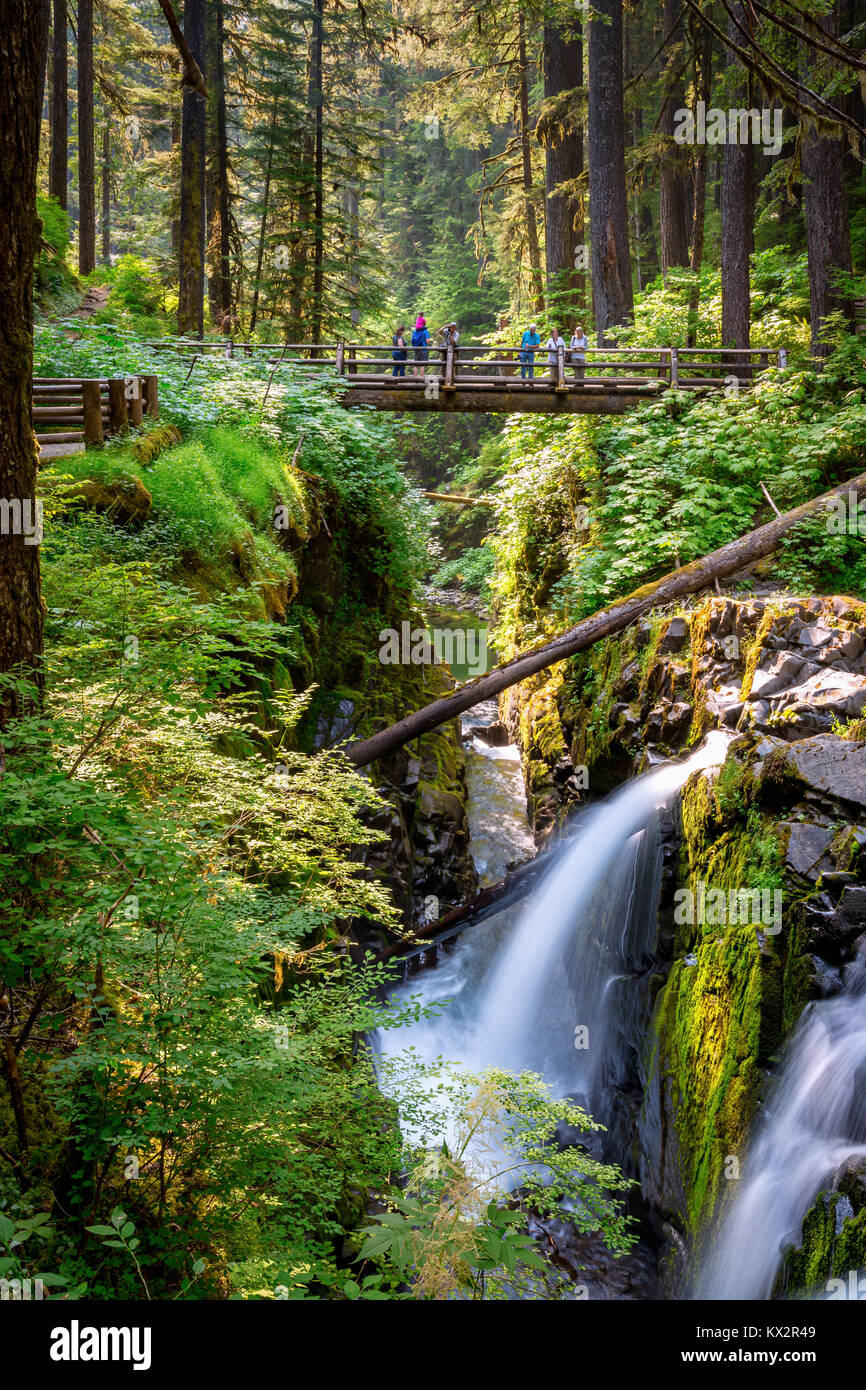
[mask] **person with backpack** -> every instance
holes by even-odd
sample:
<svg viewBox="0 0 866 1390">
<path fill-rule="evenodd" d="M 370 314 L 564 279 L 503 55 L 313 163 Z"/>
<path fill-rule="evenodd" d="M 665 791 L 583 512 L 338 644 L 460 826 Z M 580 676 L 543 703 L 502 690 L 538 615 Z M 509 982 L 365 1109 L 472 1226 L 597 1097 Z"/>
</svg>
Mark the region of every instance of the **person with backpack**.
<svg viewBox="0 0 866 1390">
<path fill-rule="evenodd" d="M 400 325 L 392 337 L 393 349 L 392 355 L 394 363 L 391 374 L 395 377 L 405 377 L 405 363 L 408 358 L 408 350 L 405 337 L 405 326 Z"/>
<path fill-rule="evenodd" d="M 426 369 L 424 365 L 429 359 L 429 350 L 428 346 L 430 337 L 423 314 L 418 314 L 412 335 L 411 341 L 414 351 L 414 359 L 413 376 L 423 376 Z"/>
<path fill-rule="evenodd" d="M 588 341 L 581 324 L 577 324 L 570 340 L 568 358 L 573 367 L 575 379 L 583 381 L 585 374 L 585 353 L 589 345 Z"/>
<path fill-rule="evenodd" d="M 521 379 L 528 379 L 532 381 L 534 377 L 535 348 L 540 346 L 541 340 L 535 323 L 531 323 L 523 335 L 521 341 L 519 357 L 521 364 Z"/>
</svg>

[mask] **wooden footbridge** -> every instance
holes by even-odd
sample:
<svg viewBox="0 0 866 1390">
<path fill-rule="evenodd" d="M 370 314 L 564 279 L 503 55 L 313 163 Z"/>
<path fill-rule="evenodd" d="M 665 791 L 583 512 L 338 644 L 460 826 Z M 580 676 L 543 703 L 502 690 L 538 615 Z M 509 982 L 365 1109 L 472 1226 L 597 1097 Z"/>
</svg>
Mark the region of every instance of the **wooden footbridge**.
<svg viewBox="0 0 866 1390">
<path fill-rule="evenodd" d="M 574 362 L 564 342 L 554 354 L 542 345 L 525 361 L 518 345 L 461 344 L 445 348 L 431 344 L 426 350 L 404 347 L 405 358 L 395 360 L 393 344 L 245 343 L 226 337 L 215 339 L 169 338 L 146 343 L 154 353 L 184 358 L 192 375 L 199 360 L 258 360 L 275 373 L 283 367 L 342 383 L 340 402 L 348 408 L 369 407 L 385 411 L 522 412 L 618 414 L 646 403 L 667 390 L 746 390 L 764 370 L 787 367 L 787 350 L 772 348 L 589 347 L 582 363 Z M 128 334 L 99 324 L 99 331 L 123 338 Z M 104 416 L 107 383 L 102 383 Z M 44 393 L 39 405 L 48 405 Z"/>
<path fill-rule="evenodd" d="M 759 374 L 771 367 L 785 369 L 787 358 L 785 349 L 672 348 L 587 348 L 584 363 L 573 363 L 564 342 L 551 363 L 547 347 L 535 348 L 531 360 L 521 361 L 521 347 L 462 344 L 443 348 L 431 345 L 422 359 L 411 345 L 405 348 L 406 357 L 395 361 L 393 345 L 325 344 L 244 344 L 232 340 L 202 341 L 171 339 L 149 344 L 152 348 L 184 355 L 262 358 L 275 367 L 285 364 L 301 370 L 337 377 L 345 384 L 340 403 L 349 408 L 365 406 L 388 411 L 525 412 L 617 414 L 644 403 L 668 389 L 738 389 L 750 386 Z"/>
</svg>

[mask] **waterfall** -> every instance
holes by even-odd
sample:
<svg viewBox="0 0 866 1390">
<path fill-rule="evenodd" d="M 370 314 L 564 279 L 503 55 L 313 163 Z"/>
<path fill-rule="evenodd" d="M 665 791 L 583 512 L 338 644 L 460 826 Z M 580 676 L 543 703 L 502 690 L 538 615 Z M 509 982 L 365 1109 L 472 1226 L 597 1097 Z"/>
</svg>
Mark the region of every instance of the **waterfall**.
<svg viewBox="0 0 866 1390">
<path fill-rule="evenodd" d="M 384 1056 L 394 1057 L 410 1046 L 426 1062 L 440 1057 L 476 1070 L 491 1066 L 538 1072 L 557 1095 L 570 1095 L 598 1109 L 602 1091 L 618 1078 L 627 1041 L 629 1010 L 634 1008 L 633 990 L 620 987 L 651 964 L 655 936 L 660 860 L 657 831 L 658 814 L 694 771 L 721 763 L 730 736 L 714 732 L 687 761 L 667 765 L 630 782 L 603 803 L 583 811 L 528 903 L 465 930 L 456 946 L 437 967 L 399 987 L 395 995 L 444 1006 L 438 1015 L 379 1036 L 378 1045 Z"/>
<path fill-rule="evenodd" d="M 476 1045 L 497 1065 L 540 1072 L 558 1094 L 576 1094 L 590 1107 L 599 1103 L 599 1082 L 616 1048 L 614 1003 L 620 980 L 649 964 L 655 936 L 659 864 L 655 848 L 657 815 L 692 772 L 721 760 L 727 736 L 712 735 L 686 763 L 670 764 L 626 784 L 601 805 L 588 809 L 533 896 L 485 986 L 480 1003 Z"/>
<path fill-rule="evenodd" d="M 771 1096 L 746 1155 L 744 1175 L 696 1286 L 698 1299 L 766 1299 L 771 1296 L 785 1246 L 799 1241 L 803 1219 L 821 1189 L 829 1185 L 846 1159 L 866 1157 L 866 964 L 862 955 L 846 968 L 843 992 L 833 998 L 808 1005 L 792 1038 Z"/>
</svg>

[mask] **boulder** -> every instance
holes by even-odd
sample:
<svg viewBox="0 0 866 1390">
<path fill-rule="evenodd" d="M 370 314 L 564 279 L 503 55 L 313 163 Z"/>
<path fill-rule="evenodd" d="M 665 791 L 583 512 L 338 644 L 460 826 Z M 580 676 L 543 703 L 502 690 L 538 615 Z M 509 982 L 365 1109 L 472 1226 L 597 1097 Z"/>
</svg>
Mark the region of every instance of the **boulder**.
<svg viewBox="0 0 866 1390">
<path fill-rule="evenodd" d="M 853 741 L 828 733 L 789 744 L 786 753 L 787 766 L 800 781 L 815 790 L 866 808 L 866 740 Z"/>
</svg>

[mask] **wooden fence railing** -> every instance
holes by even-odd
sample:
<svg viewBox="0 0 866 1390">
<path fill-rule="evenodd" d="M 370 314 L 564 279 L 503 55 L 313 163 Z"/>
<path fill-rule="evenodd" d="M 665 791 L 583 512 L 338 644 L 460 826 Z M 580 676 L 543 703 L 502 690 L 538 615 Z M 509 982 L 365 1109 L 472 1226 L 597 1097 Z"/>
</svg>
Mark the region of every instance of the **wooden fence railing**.
<svg viewBox="0 0 866 1390">
<path fill-rule="evenodd" d="M 310 371 L 335 372 L 351 387 L 363 385 L 416 386 L 434 376 L 445 391 L 474 386 L 494 387 L 503 382 L 546 384 L 562 391 L 579 385 L 610 384 L 614 379 L 621 385 L 665 382 L 670 386 L 688 387 L 709 386 L 722 387 L 732 380 L 745 385 L 770 367 L 787 368 L 787 350 L 764 347 L 744 349 L 722 348 L 586 348 L 582 362 L 576 362 L 564 342 L 551 364 L 548 349 L 542 345 L 523 358 L 521 346 L 492 346 L 469 344 L 445 347 L 432 343 L 426 349 L 404 348 L 405 356 L 395 360 L 393 344 L 321 343 L 247 344 L 230 339 L 221 341 L 170 339 L 148 343 L 153 350 L 185 356 L 264 359 L 269 365 L 284 364 Z"/>
<path fill-rule="evenodd" d="M 456 349 L 446 349 L 431 341 L 425 358 L 416 359 L 416 350 L 407 339 L 406 359 L 394 361 L 394 344 L 359 344 L 342 341 L 323 343 L 249 343 L 225 337 L 199 340 L 185 337 L 148 340 L 147 346 L 155 352 L 175 355 L 183 358 L 264 359 L 270 367 L 279 362 L 309 371 L 333 372 L 346 379 L 347 386 L 374 385 L 377 378 L 391 385 L 417 386 L 424 377 L 436 377 L 445 389 L 531 380 L 537 387 L 545 383 L 563 390 L 579 383 L 565 342 L 555 364 L 548 364 L 548 352 L 544 344 L 534 349 L 534 360 L 521 362 L 521 345 L 482 345 L 460 343 Z M 585 353 L 583 384 L 611 384 L 614 378 L 622 385 L 661 382 L 680 387 L 724 386 L 733 378 L 745 385 L 769 367 L 787 368 L 787 349 L 763 347 L 744 349 L 715 347 L 680 348 L 660 347 L 588 347 Z M 134 341 L 131 332 L 95 324 L 91 331 Z M 77 320 L 68 325 L 81 337 L 89 331 Z"/>
<path fill-rule="evenodd" d="M 122 433 L 131 425 L 141 424 L 145 415 L 155 418 L 159 417 L 158 378 L 154 375 L 134 375 L 121 378 L 34 378 L 32 419 L 42 458 L 51 458 L 84 451 L 87 444 L 102 443 L 106 436 Z"/>
</svg>

